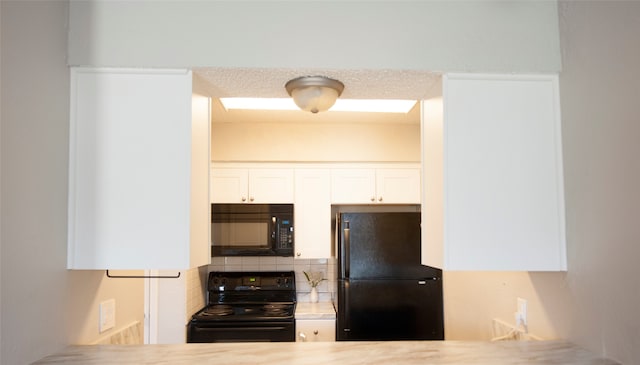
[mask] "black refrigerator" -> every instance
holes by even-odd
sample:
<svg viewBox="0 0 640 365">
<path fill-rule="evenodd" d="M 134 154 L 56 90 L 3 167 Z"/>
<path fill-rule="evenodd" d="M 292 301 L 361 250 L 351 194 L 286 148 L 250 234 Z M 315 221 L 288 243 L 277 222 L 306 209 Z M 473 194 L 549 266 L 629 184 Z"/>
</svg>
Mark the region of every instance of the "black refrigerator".
<svg viewBox="0 0 640 365">
<path fill-rule="evenodd" d="M 421 217 L 419 212 L 379 213 L 341 213 L 336 217 L 337 293 L 337 314 L 336 337 L 337 341 L 438 340 L 444 340 L 442 270 L 421 265 Z"/>
</svg>

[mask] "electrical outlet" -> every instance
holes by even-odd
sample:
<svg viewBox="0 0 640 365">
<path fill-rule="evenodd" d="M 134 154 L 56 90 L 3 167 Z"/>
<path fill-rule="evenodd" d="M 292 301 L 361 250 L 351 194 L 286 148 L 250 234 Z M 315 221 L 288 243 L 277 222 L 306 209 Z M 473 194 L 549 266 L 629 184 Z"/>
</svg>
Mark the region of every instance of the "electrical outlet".
<svg viewBox="0 0 640 365">
<path fill-rule="evenodd" d="M 115 320 L 116 314 L 115 299 L 110 299 L 100 303 L 99 308 L 99 332 L 101 333 L 114 327 L 115 327 Z"/>
<path fill-rule="evenodd" d="M 517 325 L 521 324 L 525 326 L 527 325 L 527 300 L 518 297 L 517 300 L 516 324 Z"/>
</svg>

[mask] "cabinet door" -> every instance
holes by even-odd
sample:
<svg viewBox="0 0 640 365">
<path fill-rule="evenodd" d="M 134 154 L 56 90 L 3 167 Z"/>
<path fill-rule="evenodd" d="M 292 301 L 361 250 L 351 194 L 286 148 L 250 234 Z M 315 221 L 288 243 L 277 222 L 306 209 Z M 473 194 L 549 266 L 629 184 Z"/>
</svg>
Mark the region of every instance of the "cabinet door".
<svg viewBox="0 0 640 365">
<path fill-rule="evenodd" d="M 294 209 L 295 221 L 295 258 L 331 258 L 331 201 L 330 178 L 330 169 L 295 169 L 295 204 Z"/>
<path fill-rule="evenodd" d="M 192 76 L 189 70 L 92 69 L 73 68 L 71 72 L 71 101 L 68 234 L 68 267 L 72 269 L 182 269 L 192 267 L 190 247 L 194 239 L 207 247 L 208 210 L 195 212 L 192 197 L 199 197 L 207 202 L 208 156 L 208 122 L 203 127 L 195 126 L 192 117 Z M 192 173 L 192 168 L 203 168 L 203 173 Z M 192 220 L 199 221 L 192 228 Z"/>
<path fill-rule="evenodd" d="M 243 203 L 248 202 L 248 169 L 232 168 L 211 168 L 210 187 L 211 203 Z"/>
<path fill-rule="evenodd" d="M 249 169 L 249 195 L 248 199 L 250 203 L 294 203 L 294 192 L 293 169 L 269 168 L 263 169 Z"/>
<path fill-rule="evenodd" d="M 525 76 L 519 75 L 447 75 L 444 79 L 444 242 L 445 269 L 453 270 L 502 270 L 547 271 L 566 270 L 564 207 L 558 80 L 556 75 Z"/>
<path fill-rule="evenodd" d="M 385 204 L 420 204 L 421 200 L 421 182 L 419 169 L 376 169 L 376 180 L 377 202 Z"/>
<path fill-rule="evenodd" d="M 375 169 L 358 168 L 350 169 L 345 167 L 340 169 L 332 169 L 331 174 L 331 202 L 334 204 L 371 204 L 376 202 L 376 188 Z"/>
<path fill-rule="evenodd" d="M 312 319 L 314 320 L 296 320 L 296 330 L 297 334 L 296 339 L 297 342 L 330 342 L 335 341 L 335 320 L 331 319 L 327 320 Z"/>
</svg>

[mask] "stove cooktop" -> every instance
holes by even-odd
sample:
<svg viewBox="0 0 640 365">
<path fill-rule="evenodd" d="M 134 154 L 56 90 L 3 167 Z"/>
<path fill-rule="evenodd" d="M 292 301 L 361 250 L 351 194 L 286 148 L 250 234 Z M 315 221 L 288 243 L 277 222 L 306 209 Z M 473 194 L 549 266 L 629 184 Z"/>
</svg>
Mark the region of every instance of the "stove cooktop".
<svg viewBox="0 0 640 365">
<path fill-rule="evenodd" d="M 217 304 L 209 305 L 193 316 L 193 320 L 204 321 L 246 321 L 269 320 L 292 319 L 294 316 L 295 304 L 253 304 L 239 305 Z"/>
<path fill-rule="evenodd" d="M 205 322 L 228 321 L 255 321 L 278 320 L 292 320 L 294 316 L 296 300 L 295 281 L 295 274 L 292 270 L 285 272 L 209 272 L 208 289 L 208 305 L 192 317 L 193 321 Z"/>
</svg>

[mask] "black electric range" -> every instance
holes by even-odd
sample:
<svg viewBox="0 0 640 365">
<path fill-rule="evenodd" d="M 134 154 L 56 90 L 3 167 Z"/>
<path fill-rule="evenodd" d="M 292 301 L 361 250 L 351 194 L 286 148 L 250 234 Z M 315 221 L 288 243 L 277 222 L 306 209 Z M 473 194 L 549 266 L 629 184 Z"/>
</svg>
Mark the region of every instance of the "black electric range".
<svg viewBox="0 0 640 365">
<path fill-rule="evenodd" d="M 232 342 L 276 342 L 295 341 L 295 320 L 294 316 L 296 301 L 295 274 L 292 270 L 285 272 L 210 272 L 208 280 L 208 305 L 192 316 L 187 328 L 187 343 Z"/>
</svg>

